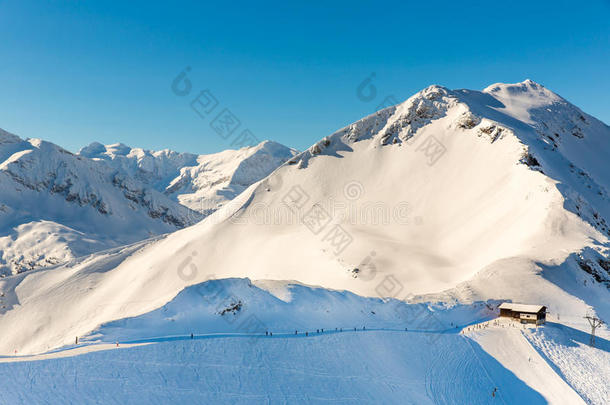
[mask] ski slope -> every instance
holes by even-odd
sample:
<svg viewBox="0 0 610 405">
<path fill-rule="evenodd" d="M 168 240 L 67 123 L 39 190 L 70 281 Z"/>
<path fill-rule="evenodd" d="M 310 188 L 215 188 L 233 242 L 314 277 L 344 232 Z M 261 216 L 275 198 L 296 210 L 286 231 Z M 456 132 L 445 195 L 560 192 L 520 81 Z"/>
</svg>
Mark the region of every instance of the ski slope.
<svg viewBox="0 0 610 405">
<path fill-rule="evenodd" d="M 496 400 L 500 403 L 546 404 L 545 398 L 516 377 L 476 344 L 457 334 L 443 335 L 431 345 L 424 334 L 380 331 L 353 332 L 325 333 L 310 337 L 279 337 L 202 339 L 160 343 L 128 349 L 117 349 L 52 360 L 15 363 L 0 363 L 0 402 L 74 403 L 76 397 L 80 403 L 170 403 L 183 402 L 206 403 L 344 403 L 477 404 L 491 404 L 493 387 L 499 388 Z"/>
</svg>

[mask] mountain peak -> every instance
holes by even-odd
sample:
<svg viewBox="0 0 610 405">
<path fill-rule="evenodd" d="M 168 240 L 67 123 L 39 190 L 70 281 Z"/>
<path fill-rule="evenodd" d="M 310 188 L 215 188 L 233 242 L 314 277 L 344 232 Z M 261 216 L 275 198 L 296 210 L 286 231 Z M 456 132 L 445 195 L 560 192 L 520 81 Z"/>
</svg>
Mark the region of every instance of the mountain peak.
<svg viewBox="0 0 610 405">
<path fill-rule="evenodd" d="M 133 150 L 137 150 L 137 148 L 132 148 L 129 146 L 122 143 L 116 143 L 105 145 L 99 142 L 94 141 L 87 146 L 81 148 L 78 154 L 85 157 L 94 158 L 105 158 L 101 155 L 106 155 L 106 157 L 126 156 L 130 154 Z"/>
<path fill-rule="evenodd" d="M 103 153 L 106 151 L 106 147 L 102 144 L 98 142 L 94 141 L 95 142 L 92 142 L 88 145 L 82 148 L 78 151 L 78 155 L 80 155 L 86 157 L 95 157 L 95 155 L 98 155 Z"/>
<path fill-rule="evenodd" d="M 431 100 L 444 96 L 450 95 L 453 91 L 445 87 L 437 84 L 433 84 L 423 89 L 410 98 L 420 98 L 422 97 Z"/>
<path fill-rule="evenodd" d="M 114 155 L 120 155 L 125 156 L 129 154 L 132 150 L 133 149 L 129 146 L 122 143 L 115 143 L 106 146 L 106 150 Z"/>
<path fill-rule="evenodd" d="M 542 85 L 527 78 L 525 81 L 518 83 L 496 83 L 489 86 L 483 90 L 483 93 L 488 93 L 499 99 L 520 99 L 527 98 L 531 100 L 536 99 L 538 104 L 542 103 L 549 104 L 556 102 L 564 102 L 564 99 Z"/>
<path fill-rule="evenodd" d="M 257 145 L 253 146 L 257 151 L 263 150 L 273 155 L 277 155 L 286 156 L 290 154 L 294 155 L 298 153 L 298 151 L 294 149 L 288 147 L 282 144 L 272 140 L 264 140 Z"/>
</svg>

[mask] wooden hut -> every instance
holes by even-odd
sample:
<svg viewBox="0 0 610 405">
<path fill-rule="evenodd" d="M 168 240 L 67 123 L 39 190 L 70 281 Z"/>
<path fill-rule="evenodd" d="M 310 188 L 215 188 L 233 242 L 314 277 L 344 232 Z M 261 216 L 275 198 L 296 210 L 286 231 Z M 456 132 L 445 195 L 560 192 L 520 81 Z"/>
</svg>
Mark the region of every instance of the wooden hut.
<svg viewBox="0 0 610 405">
<path fill-rule="evenodd" d="M 546 307 L 541 305 L 520 304 L 504 302 L 499 306 L 500 312 L 500 317 L 509 317 L 519 321 L 522 323 L 533 323 L 539 325 L 544 324 L 546 319 Z"/>
</svg>

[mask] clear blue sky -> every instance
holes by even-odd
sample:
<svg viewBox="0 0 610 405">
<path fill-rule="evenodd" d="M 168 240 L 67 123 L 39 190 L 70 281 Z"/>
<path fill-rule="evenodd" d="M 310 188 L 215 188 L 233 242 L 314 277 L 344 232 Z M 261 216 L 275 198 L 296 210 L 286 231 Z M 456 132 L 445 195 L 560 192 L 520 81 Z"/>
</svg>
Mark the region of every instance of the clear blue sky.
<svg viewBox="0 0 610 405">
<path fill-rule="evenodd" d="M 50 140 L 74 151 L 91 142 L 121 143 L 148 148 L 208 153 L 228 148 L 231 141 L 220 138 L 209 126 L 212 116 L 202 119 L 189 108 L 189 101 L 207 87 L 220 103 L 215 112 L 228 107 L 241 122 L 240 130 L 248 127 L 258 139 L 271 139 L 302 150 L 327 134 L 372 112 L 385 96 L 392 95 L 401 101 L 432 83 L 454 88 L 481 89 L 494 82 L 517 82 L 529 78 L 547 86 L 591 114 L 610 124 L 610 0 L 584 2 L 558 1 L 458 2 L 454 1 L 382 2 L 277 2 L 233 2 L 62 1 L 0 0 L 0 74 L 2 86 L 0 101 L 0 127 L 24 137 L 37 137 Z M 171 91 L 171 82 L 186 65 L 192 67 L 189 75 L 193 88 L 191 95 L 180 98 Z M 357 98 L 357 86 L 373 72 L 377 96 L 369 102 Z"/>
</svg>

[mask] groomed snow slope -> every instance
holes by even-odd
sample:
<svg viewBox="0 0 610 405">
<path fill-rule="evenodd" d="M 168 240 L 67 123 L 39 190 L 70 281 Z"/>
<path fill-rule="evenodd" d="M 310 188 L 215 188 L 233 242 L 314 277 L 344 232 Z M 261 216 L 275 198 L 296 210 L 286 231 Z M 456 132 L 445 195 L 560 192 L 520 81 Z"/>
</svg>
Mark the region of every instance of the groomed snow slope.
<svg viewBox="0 0 610 405">
<path fill-rule="evenodd" d="M 202 222 L 133 251 L 129 249 L 74 262 L 69 265 L 0 282 L 0 289 L 13 293 L 9 310 L 0 317 L 0 328 L 6 331 L 0 344 L 0 353 L 36 353 L 66 344 L 109 321 L 140 315 L 157 309 L 175 297 L 185 287 L 211 278 L 248 277 L 253 280 L 288 280 L 370 296 L 406 296 L 437 293 L 438 300 L 469 300 L 520 297 L 520 301 L 554 306 L 573 301 L 570 317 L 581 316 L 590 304 L 540 277 L 541 266 L 560 266 L 587 247 L 594 267 L 607 247 L 605 223 L 609 220 L 608 183 L 601 164 L 610 150 L 610 129 L 539 85 L 528 81 L 514 85 L 497 84 L 482 92 L 429 87 L 396 107 L 389 107 L 333 134 L 275 171 Z M 480 277 L 490 277 L 502 297 L 489 297 Z M 526 290 L 513 276 L 523 271 L 532 281 Z M 337 231 L 343 230 L 350 244 L 337 244 Z M 555 145 L 545 137 L 543 128 L 553 128 Z M 471 278 L 479 284 L 469 288 Z"/>
<path fill-rule="evenodd" d="M 80 403 L 137 404 L 160 403 L 316 403 L 457 404 L 487 404 L 496 402 L 507 404 L 548 404 L 547 400 L 495 360 L 475 343 L 457 334 L 442 335 L 431 344 L 428 337 L 419 333 L 378 331 L 329 333 L 306 337 L 237 337 L 211 338 L 160 343 L 129 349 L 114 349 L 67 358 L 41 361 L 0 364 L 0 401 L 4 403 L 73 403 L 76 397 Z M 569 399 L 579 399 L 565 383 L 555 387 Z M 553 404 L 577 404 L 582 402 L 557 401 Z M 495 398 L 491 396 L 495 386 L 498 390 Z"/>
</svg>

